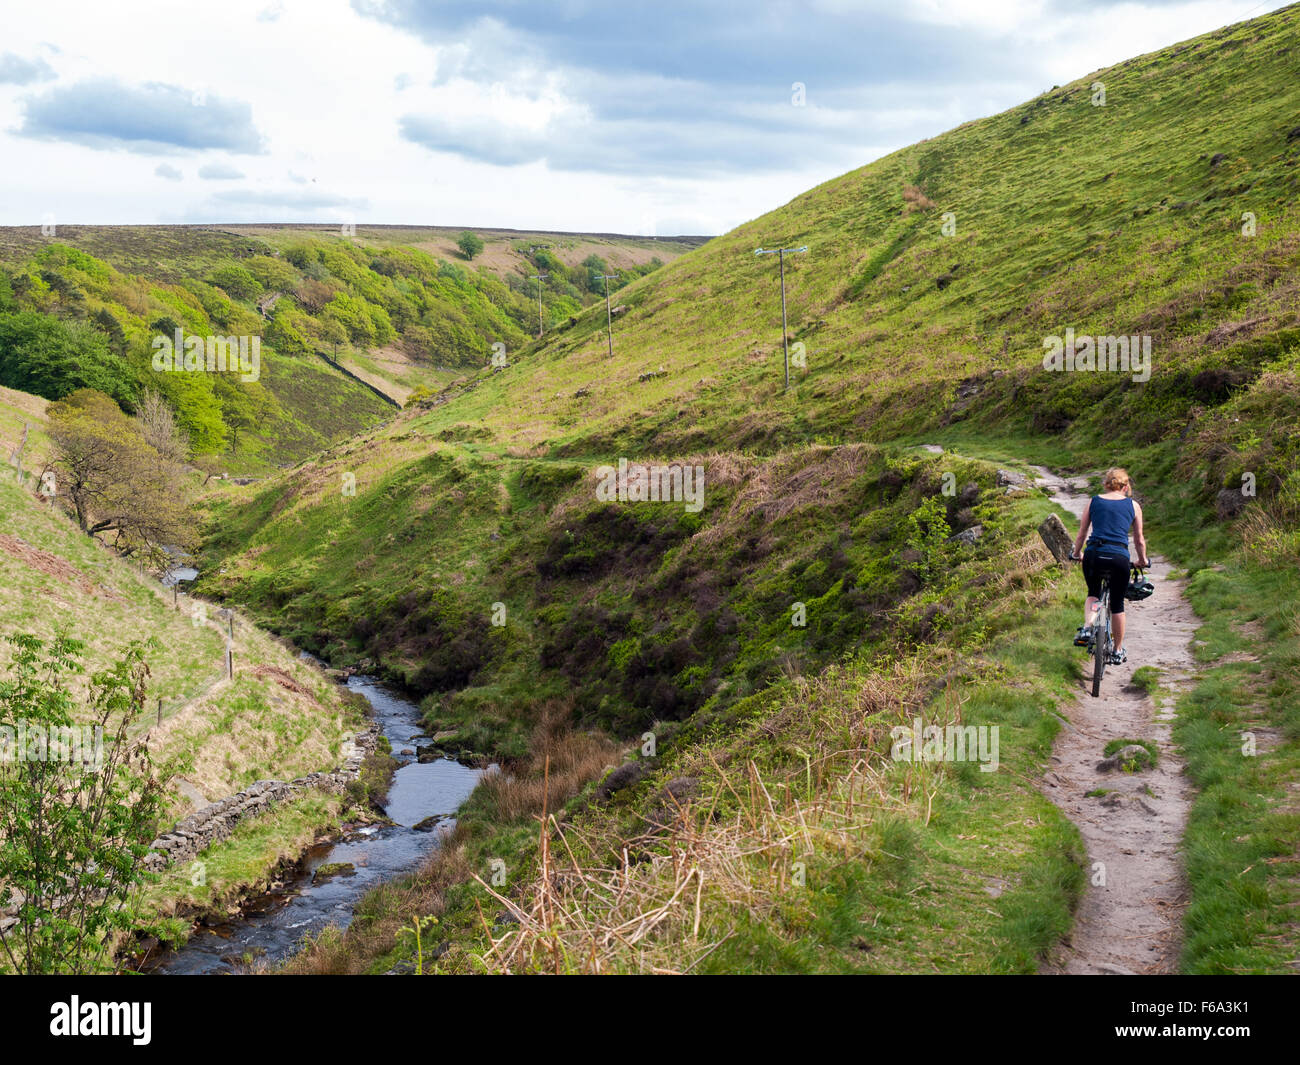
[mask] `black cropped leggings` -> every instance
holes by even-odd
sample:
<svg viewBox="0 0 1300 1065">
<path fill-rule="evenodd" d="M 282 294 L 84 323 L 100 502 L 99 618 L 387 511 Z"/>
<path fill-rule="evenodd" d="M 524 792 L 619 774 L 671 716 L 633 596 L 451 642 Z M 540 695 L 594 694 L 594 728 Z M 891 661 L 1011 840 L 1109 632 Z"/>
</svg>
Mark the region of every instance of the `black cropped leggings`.
<svg viewBox="0 0 1300 1065">
<path fill-rule="evenodd" d="M 1124 613 L 1125 607 L 1125 592 L 1129 584 L 1131 563 L 1128 554 L 1089 548 L 1083 553 L 1082 570 L 1087 586 L 1088 595 L 1094 598 L 1099 596 L 1103 574 L 1109 578 L 1109 597 L 1112 614 Z"/>
</svg>

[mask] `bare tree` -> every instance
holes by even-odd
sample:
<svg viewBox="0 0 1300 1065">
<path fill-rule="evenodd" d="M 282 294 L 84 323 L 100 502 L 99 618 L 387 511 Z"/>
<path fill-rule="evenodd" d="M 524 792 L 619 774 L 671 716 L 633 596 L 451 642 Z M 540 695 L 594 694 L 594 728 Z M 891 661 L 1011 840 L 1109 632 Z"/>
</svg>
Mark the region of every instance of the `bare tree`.
<svg viewBox="0 0 1300 1065">
<path fill-rule="evenodd" d="M 176 463 L 183 463 L 188 459 L 189 443 L 186 434 L 177 422 L 173 410 L 164 397 L 154 389 L 146 389 L 138 405 L 136 422 L 145 441 L 167 460 Z"/>
<path fill-rule="evenodd" d="M 83 389 L 50 407 L 48 427 L 59 494 L 69 499 L 81 529 L 92 535 L 114 533 L 113 545 L 126 554 L 141 552 L 152 559 L 162 559 L 164 546 L 189 547 L 195 538 L 181 464 L 163 455 L 147 442 L 137 421 L 127 418 L 109 396 Z"/>
</svg>

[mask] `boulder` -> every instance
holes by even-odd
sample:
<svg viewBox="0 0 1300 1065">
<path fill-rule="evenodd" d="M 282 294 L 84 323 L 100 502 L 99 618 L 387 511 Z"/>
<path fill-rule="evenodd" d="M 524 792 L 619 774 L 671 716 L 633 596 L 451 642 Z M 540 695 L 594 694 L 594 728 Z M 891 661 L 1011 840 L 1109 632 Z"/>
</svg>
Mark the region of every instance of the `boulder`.
<svg viewBox="0 0 1300 1065">
<path fill-rule="evenodd" d="M 1100 772 L 1108 772 L 1123 768 L 1133 771 L 1150 768 L 1152 764 L 1151 755 L 1147 748 L 1137 744 L 1129 744 L 1097 764 L 1096 769 Z"/>
<path fill-rule="evenodd" d="M 1054 514 L 1049 516 L 1038 526 L 1038 532 L 1048 550 L 1058 562 L 1067 562 L 1073 549 L 1073 540 L 1059 516 Z"/>
<path fill-rule="evenodd" d="M 356 870 L 353 863 L 338 862 L 322 864 L 316 871 L 313 878 L 313 883 L 320 883 L 339 876 L 348 877 L 356 875 Z"/>
<path fill-rule="evenodd" d="M 1244 510 L 1250 499 L 1238 489 L 1223 489 L 1216 496 L 1216 513 L 1220 520 L 1231 520 Z"/>
<path fill-rule="evenodd" d="M 640 759 L 622 764 L 610 772 L 595 788 L 595 798 L 599 801 L 607 801 L 614 793 L 638 782 L 648 775 L 652 767 L 649 759 Z"/>
</svg>

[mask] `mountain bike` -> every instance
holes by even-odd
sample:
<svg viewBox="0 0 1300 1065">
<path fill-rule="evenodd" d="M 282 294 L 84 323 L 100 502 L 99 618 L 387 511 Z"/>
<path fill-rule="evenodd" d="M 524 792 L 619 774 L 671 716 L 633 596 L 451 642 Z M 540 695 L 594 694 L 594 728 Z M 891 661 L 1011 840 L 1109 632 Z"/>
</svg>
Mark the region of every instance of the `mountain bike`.
<svg viewBox="0 0 1300 1065">
<path fill-rule="evenodd" d="M 1094 658 L 1094 669 L 1092 681 L 1092 696 L 1098 698 L 1105 668 L 1113 651 L 1112 618 L 1109 579 L 1107 575 L 1103 575 L 1100 583 L 1096 621 L 1093 626 L 1092 639 L 1088 649 Z"/>
<path fill-rule="evenodd" d="M 1100 582 L 1096 617 L 1087 649 L 1094 659 L 1094 671 L 1092 679 L 1092 696 L 1098 698 L 1106 664 L 1111 662 L 1114 651 L 1109 575 L 1103 573 Z M 1134 601 L 1140 601 L 1150 596 L 1154 590 L 1154 586 L 1144 578 L 1143 570 L 1138 565 L 1131 565 L 1129 584 L 1124 598 Z M 1071 561 L 1082 561 L 1076 556 L 1071 556 Z"/>
</svg>

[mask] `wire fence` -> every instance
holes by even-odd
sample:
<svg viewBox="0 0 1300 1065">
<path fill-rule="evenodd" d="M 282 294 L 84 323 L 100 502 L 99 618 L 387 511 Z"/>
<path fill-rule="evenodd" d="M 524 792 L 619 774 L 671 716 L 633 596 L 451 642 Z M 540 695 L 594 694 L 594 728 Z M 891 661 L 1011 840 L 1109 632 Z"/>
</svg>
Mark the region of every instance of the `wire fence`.
<svg viewBox="0 0 1300 1065">
<path fill-rule="evenodd" d="M 170 587 L 173 608 L 182 611 L 181 599 L 188 600 L 192 621 L 214 629 L 226 637 L 226 645 L 221 655 L 221 666 L 215 673 L 206 674 L 196 689 L 168 699 L 154 695 L 140 720 L 129 731 L 129 739 L 140 739 L 188 706 L 203 698 L 224 680 L 233 679 L 235 670 L 235 657 L 233 648 L 236 612 L 229 608 L 217 608 L 207 601 L 180 591 L 176 584 L 165 585 L 150 572 L 143 561 L 138 561 L 135 568 L 142 581 L 146 582 L 153 593 L 165 601 Z M 27 435 L 25 426 L 22 442 L 7 458 L 20 487 L 36 486 L 39 473 L 22 469 L 22 457 Z M 197 613 L 194 606 L 202 607 Z"/>
</svg>

